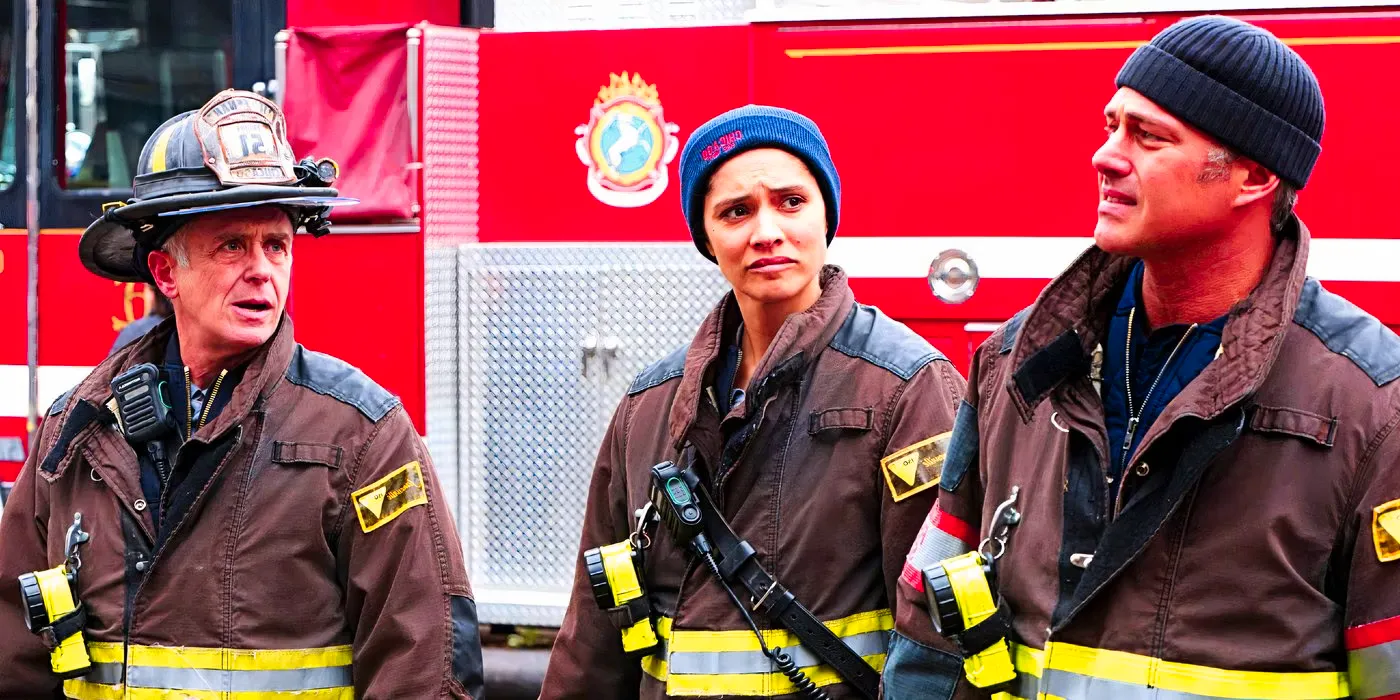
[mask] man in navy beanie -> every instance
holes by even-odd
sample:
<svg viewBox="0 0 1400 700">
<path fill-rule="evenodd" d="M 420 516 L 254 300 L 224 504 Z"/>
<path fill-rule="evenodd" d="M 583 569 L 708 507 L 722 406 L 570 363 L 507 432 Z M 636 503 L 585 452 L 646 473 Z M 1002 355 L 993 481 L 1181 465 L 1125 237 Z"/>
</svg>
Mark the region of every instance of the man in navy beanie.
<svg viewBox="0 0 1400 700">
<path fill-rule="evenodd" d="M 936 502 L 905 564 L 895 633 L 883 675 L 885 698 L 982 698 L 1001 691 L 1020 698 L 1400 698 L 1400 373 L 1400 339 L 1383 324 L 1304 275 L 1311 235 L 1292 209 L 1321 152 L 1325 108 L 1317 80 L 1303 59 L 1273 34 L 1236 19 L 1208 15 L 1173 24 L 1131 55 L 1104 110 L 1105 142 L 1091 158 L 1099 182 L 1095 244 L 978 349 L 942 469 Z"/>
</svg>

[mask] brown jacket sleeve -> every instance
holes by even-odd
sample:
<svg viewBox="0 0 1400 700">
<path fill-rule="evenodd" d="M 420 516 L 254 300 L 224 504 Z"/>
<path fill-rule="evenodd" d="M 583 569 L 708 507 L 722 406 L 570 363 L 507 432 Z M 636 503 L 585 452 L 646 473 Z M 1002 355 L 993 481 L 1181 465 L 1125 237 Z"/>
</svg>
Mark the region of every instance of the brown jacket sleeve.
<svg viewBox="0 0 1400 700">
<path fill-rule="evenodd" d="M 628 536 L 630 521 L 627 506 L 625 471 L 625 433 L 631 401 L 630 397 L 623 400 L 615 412 L 599 452 L 590 486 L 570 603 L 560 632 L 554 644 L 542 689 L 541 700 L 559 700 L 567 698 L 605 698 L 621 700 L 639 697 L 641 666 L 637 660 L 629 660 L 624 653 L 619 630 L 604 611 L 595 604 L 582 559 L 582 551 L 621 541 Z"/>
<path fill-rule="evenodd" d="M 44 439 L 47 431 L 58 429 L 47 420 L 32 442 L 36 447 L 28 455 L 0 519 L 0 670 L 0 698 L 29 699 L 45 699 L 61 697 L 61 682 L 50 670 L 49 652 L 27 628 L 22 614 L 17 579 L 22 574 L 50 568 L 59 562 L 48 562 L 46 537 L 48 517 L 45 482 L 37 476 L 37 470 L 43 451 L 49 441 Z"/>
<path fill-rule="evenodd" d="M 987 694 L 965 681 L 957 646 L 934 631 L 919 571 L 937 561 L 975 548 L 981 527 L 982 491 L 980 474 L 978 409 L 989 386 L 990 364 L 996 360 L 1006 326 L 992 336 L 975 352 L 965 395 L 957 411 L 933 508 L 927 511 L 897 586 L 896 628 L 883 676 L 884 697 L 888 700 L 915 698 L 970 700 L 986 698 Z"/>
<path fill-rule="evenodd" d="M 1372 455 L 1361 464 L 1356 490 L 1356 506 L 1347 537 L 1352 543 L 1346 587 L 1345 617 L 1350 689 L 1355 698 L 1375 698 L 1400 696 L 1400 536 L 1400 428 L 1396 424 L 1400 416 L 1395 416 L 1386 427 L 1389 432 Z"/>
<path fill-rule="evenodd" d="M 475 605 L 465 571 L 459 538 L 433 466 L 419 437 L 402 408 L 396 408 L 377 423 L 350 477 L 353 483 L 340 530 L 339 559 L 346 588 L 347 616 L 354 628 L 353 648 L 355 695 L 363 700 L 399 698 L 480 698 L 483 684 L 482 659 Z"/>
<path fill-rule="evenodd" d="M 966 388 L 965 382 L 949 361 L 936 361 L 927 365 L 912 377 L 894 403 L 885 451 L 885 455 L 895 455 L 911 447 L 933 440 L 919 451 L 922 460 L 938 459 L 952 429 L 954 414 Z M 898 595 L 898 583 L 903 573 L 908 553 L 933 503 L 937 490 L 936 480 L 896 498 L 882 473 L 880 480 L 882 495 L 881 532 L 887 596 L 896 612 L 902 604 Z"/>
</svg>

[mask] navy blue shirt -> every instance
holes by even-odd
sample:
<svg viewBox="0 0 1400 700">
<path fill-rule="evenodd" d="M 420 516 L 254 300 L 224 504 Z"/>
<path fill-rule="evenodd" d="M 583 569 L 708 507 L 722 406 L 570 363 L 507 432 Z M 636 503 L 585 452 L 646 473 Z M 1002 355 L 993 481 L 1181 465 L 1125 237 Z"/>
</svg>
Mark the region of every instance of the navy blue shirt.
<svg viewBox="0 0 1400 700">
<path fill-rule="evenodd" d="M 1186 323 L 1151 329 L 1145 309 L 1140 300 L 1144 266 L 1140 261 L 1132 271 L 1110 323 L 1104 346 L 1103 395 L 1109 452 L 1109 473 L 1115 484 L 1120 484 L 1125 463 L 1164 408 L 1215 358 L 1228 314 L 1194 328 Z M 1125 351 L 1130 355 L 1133 406 L 1129 408 L 1126 388 Z M 1139 415 L 1138 423 L 1125 448 L 1130 415 Z M 1131 348 L 1127 345 L 1130 314 L 1132 318 Z"/>
<path fill-rule="evenodd" d="M 714 388 L 716 407 L 722 419 L 733 408 L 742 404 L 745 397 L 744 389 L 735 387 L 734 383 L 742 356 L 741 346 L 743 327 L 741 323 L 732 342 L 727 343 L 723 351 L 724 361 L 716 375 Z"/>
<path fill-rule="evenodd" d="M 173 490 L 181 485 L 184 474 L 176 469 L 175 458 L 177 452 L 188 437 L 186 433 L 188 427 L 197 427 L 200 421 L 203 401 L 198 400 L 187 410 L 187 391 L 193 395 L 196 390 L 186 388 L 184 377 L 185 367 L 179 351 L 178 336 L 172 333 L 166 345 L 164 360 L 159 367 L 161 376 L 160 397 L 169 409 L 173 424 L 169 433 L 161 440 L 167 462 L 167 469 L 171 470 L 169 488 Z M 141 469 L 140 484 L 153 519 L 159 530 L 163 516 L 162 505 L 166 500 L 161 476 L 144 445 L 134 445 Z M 242 368 L 229 373 L 221 383 L 205 422 L 210 422 L 230 401 L 234 388 L 242 377 Z M 202 392 L 206 399 L 213 386 L 204 388 Z M 187 427 L 187 422 L 195 424 Z"/>
</svg>

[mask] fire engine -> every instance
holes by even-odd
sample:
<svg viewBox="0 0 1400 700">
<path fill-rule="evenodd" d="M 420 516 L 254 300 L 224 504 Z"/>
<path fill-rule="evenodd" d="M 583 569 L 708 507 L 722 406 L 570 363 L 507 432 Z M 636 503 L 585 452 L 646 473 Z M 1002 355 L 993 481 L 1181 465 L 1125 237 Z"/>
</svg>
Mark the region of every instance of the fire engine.
<svg viewBox="0 0 1400 700">
<path fill-rule="evenodd" d="M 856 296 L 913 327 L 964 369 L 972 349 L 1090 243 L 1097 190 L 1089 158 L 1103 139 L 1101 112 L 1119 66 L 1132 49 L 1181 16 L 1223 9 L 1271 30 L 1299 51 L 1318 74 L 1328 107 L 1322 159 L 1297 208 L 1314 233 L 1311 273 L 1393 327 L 1400 326 L 1400 229 L 1389 174 L 1400 152 L 1393 126 L 1400 99 L 1385 81 L 1400 61 L 1400 7 L 1364 2 L 1119 2 L 1115 0 L 901 3 L 704 0 L 619 3 L 519 0 L 497 6 L 494 29 L 463 28 L 465 3 L 430 0 L 227 0 L 221 1 L 41 0 L 37 115 L 23 104 L 24 11 L 7 0 L 0 40 L 5 122 L 0 160 L 0 239 L 0 482 L 15 478 L 30 429 L 49 402 L 104 358 L 118 329 L 144 314 L 150 294 L 142 285 L 113 284 L 84 272 L 76 257 L 77 236 L 105 202 L 123 198 L 142 143 L 155 126 L 227 86 L 263 90 L 284 104 L 297 154 L 336 158 L 343 167 L 342 191 L 363 203 L 335 211 L 335 236 L 297 238 L 290 309 L 301 343 L 351 361 L 402 398 L 429 446 L 459 526 L 483 623 L 558 626 L 567 602 L 590 468 L 611 410 L 637 371 L 682 344 L 727 287 L 715 268 L 694 252 L 679 210 L 675 157 L 690 132 L 710 116 L 747 102 L 783 105 L 813 117 L 829 140 L 843 183 L 845 209 L 829 259 L 849 271 Z M 24 162 L 38 149 L 37 198 L 28 201 Z M 37 119 L 37 142 L 23 135 L 29 118 Z"/>
</svg>

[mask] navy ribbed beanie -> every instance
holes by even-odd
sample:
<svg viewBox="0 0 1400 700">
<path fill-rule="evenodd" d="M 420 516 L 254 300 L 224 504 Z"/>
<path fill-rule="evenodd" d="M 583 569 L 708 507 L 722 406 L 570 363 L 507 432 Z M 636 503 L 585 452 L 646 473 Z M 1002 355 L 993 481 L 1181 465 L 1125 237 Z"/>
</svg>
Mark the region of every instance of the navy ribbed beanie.
<svg viewBox="0 0 1400 700">
<path fill-rule="evenodd" d="M 835 235 L 840 207 L 840 182 L 827 144 L 816 124 L 808 118 L 790 110 L 770 106 L 748 105 L 721 114 L 697 128 L 687 141 L 682 153 L 679 169 L 681 184 L 681 203 L 693 239 L 701 254 L 713 262 L 715 258 L 706 250 L 703 207 L 710 177 L 727 160 L 745 151 L 767 147 L 784 150 L 801 159 L 816 180 L 825 202 L 828 246 Z"/>
<path fill-rule="evenodd" d="M 1173 24 L 1133 53 L 1117 76 L 1116 86 L 1131 88 L 1227 146 L 1270 169 L 1283 180 L 1302 189 L 1318 159 L 1325 115 L 1323 100 L 1316 77 L 1300 56 L 1271 33 L 1245 22 L 1221 16 L 1201 16 Z"/>
</svg>

